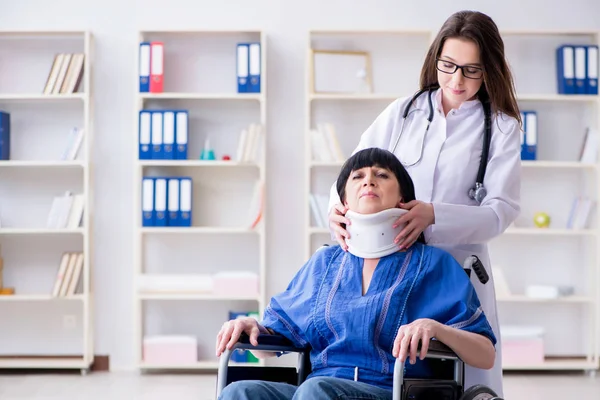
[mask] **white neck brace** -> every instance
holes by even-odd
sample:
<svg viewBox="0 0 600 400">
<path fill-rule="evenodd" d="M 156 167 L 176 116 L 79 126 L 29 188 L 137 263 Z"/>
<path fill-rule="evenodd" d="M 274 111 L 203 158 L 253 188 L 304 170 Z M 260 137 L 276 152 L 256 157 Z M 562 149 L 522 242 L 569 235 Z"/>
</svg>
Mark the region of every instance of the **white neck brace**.
<svg viewBox="0 0 600 400">
<path fill-rule="evenodd" d="M 394 239 L 405 226 L 401 225 L 394 229 L 393 226 L 395 220 L 409 211 L 398 208 L 390 208 L 374 214 L 361 214 L 348 210 L 345 215 L 351 222 L 346 228 L 350 235 L 350 238 L 345 240 L 348 246 L 348 251 L 355 256 L 363 258 L 379 258 L 393 253 L 399 251 L 399 246 L 394 243 Z"/>
</svg>

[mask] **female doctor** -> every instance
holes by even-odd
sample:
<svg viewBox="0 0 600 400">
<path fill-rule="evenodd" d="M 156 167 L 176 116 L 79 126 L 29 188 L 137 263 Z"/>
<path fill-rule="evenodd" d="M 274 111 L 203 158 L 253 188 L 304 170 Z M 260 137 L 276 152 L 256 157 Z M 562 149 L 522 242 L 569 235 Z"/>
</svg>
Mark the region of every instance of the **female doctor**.
<svg viewBox="0 0 600 400">
<path fill-rule="evenodd" d="M 364 132 L 354 152 L 369 147 L 380 147 L 392 151 L 406 167 L 415 184 L 417 200 L 401 205 L 409 212 L 401 216 L 395 224 L 407 224 L 395 239 L 401 248 L 409 248 L 423 232 L 427 243 L 448 251 L 461 264 L 472 255 L 476 255 L 485 267 L 490 279 L 483 285 L 473 273 L 471 279 L 496 337 L 500 338 L 493 280 L 491 272 L 487 242 L 502 233 L 516 218 L 520 211 L 520 116 L 511 73 L 505 59 L 503 41 L 493 20 L 480 12 L 462 11 L 454 14 L 445 22 L 426 55 L 420 78 L 421 91 L 414 96 L 398 99 L 389 105 Z M 465 388 L 484 383 L 502 396 L 501 346 L 498 340 L 496 361 L 493 369 L 487 370 L 465 367 Z M 347 250 L 345 240 L 349 235 L 342 225 L 351 222 L 344 217 L 346 210 L 340 203 L 333 184 L 329 208 L 330 230 L 342 247 Z"/>
</svg>

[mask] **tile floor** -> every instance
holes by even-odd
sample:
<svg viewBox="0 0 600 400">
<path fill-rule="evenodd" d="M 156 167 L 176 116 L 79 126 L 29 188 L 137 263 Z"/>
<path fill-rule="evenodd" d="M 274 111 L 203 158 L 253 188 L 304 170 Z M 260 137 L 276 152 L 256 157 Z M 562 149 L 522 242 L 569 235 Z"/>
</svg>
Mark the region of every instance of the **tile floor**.
<svg viewBox="0 0 600 400">
<path fill-rule="evenodd" d="M 0 374 L 0 399 L 5 400 L 156 400 L 213 400 L 216 379 L 215 375 L 171 374 L 142 374 L 135 372 L 120 372 L 102 373 L 96 372 L 84 377 L 76 374 Z M 512 373 L 505 376 L 505 400 L 559 400 L 582 399 L 600 399 L 600 373 L 595 377 L 581 373 L 567 374 L 538 374 L 516 375 Z"/>
</svg>

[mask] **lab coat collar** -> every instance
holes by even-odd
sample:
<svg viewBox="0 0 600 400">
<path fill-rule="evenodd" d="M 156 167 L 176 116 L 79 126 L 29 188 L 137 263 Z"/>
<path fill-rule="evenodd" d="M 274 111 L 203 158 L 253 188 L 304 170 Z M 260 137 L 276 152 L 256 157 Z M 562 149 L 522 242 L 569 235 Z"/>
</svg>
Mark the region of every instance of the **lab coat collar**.
<svg viewBox="0 0 600 400">
<path fill-rule="evenodd" d="M 456 111 L 459 112 L 466 110 L 469 110 L 481 104 L 478 98 L 474 98 L 476 99 L 463 102 Z M 434 98 L 435 98 L 434 106 L 438 112 L 443 114 L 442 99 L 442 89 L 438 88 L 436 91 Z"/>
</svg>

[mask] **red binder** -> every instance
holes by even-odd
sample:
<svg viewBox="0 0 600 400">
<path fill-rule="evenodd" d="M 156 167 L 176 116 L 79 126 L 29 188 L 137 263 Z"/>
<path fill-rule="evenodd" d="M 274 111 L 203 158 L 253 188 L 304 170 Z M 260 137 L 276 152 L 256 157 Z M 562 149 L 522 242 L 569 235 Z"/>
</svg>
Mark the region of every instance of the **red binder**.
<svg viewBox="0 0 600 400">
<path fill-rule="evenodd" d="M 150 74 L 150 92 L 155 93 L 163 93 L 163 70 L 164 46 L 163 42 L 151 42 L 151 58 L 150 65 L 151 63 Z"/>
</svg>

